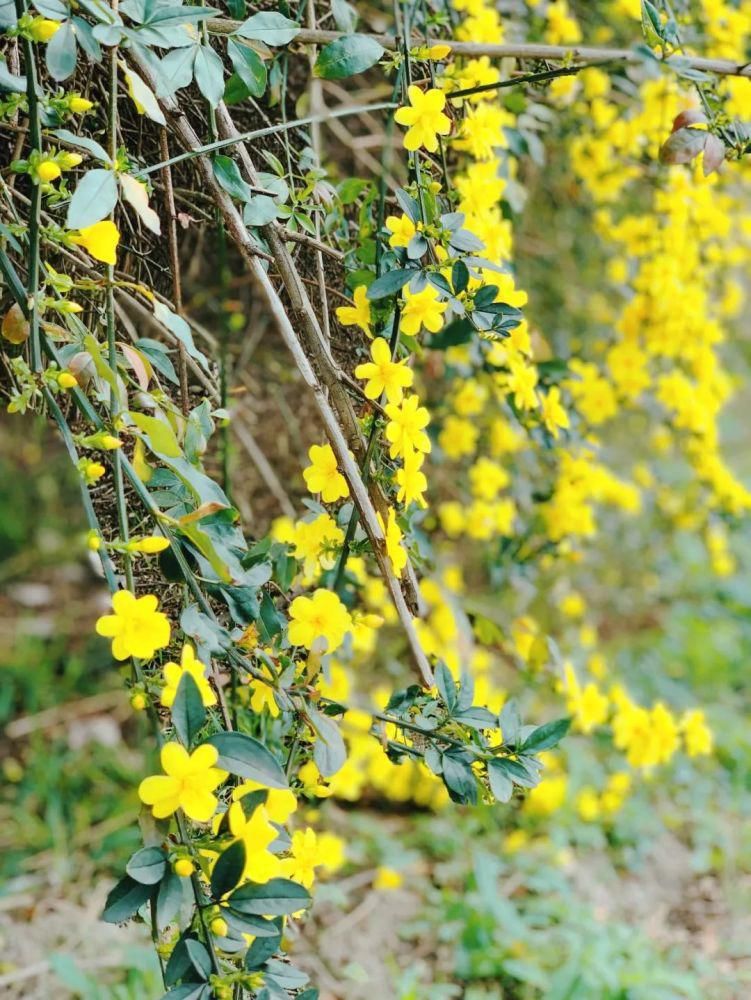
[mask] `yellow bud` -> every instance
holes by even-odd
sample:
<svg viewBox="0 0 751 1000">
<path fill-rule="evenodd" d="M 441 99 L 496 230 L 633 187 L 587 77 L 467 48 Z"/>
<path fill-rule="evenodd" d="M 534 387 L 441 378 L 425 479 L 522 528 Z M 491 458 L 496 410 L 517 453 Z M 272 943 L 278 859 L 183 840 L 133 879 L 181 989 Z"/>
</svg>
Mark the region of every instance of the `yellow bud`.
<svg viewBox="0 0 751 1000">
<path fill-rule="evenodd" d="M 95 552 L 100 550 L 102 543 L 101 536 L 93 529 L 87 534 L 87 546 L 90 550 Z"/>
<path fill-rule="evenodd" d="M 132 552 L 138 552 L 146 554 L 156 554 L 168 548 L 170 543 L 166 538 L 159 536 L 152 536 L 130 542 L 127 547 Z"/>
<path fill-rule="evenodd" d="M 130 699 L 130 704 L 134 711 L 140 712 L 145 710 L 148 702 L 146 696 L 141 692 L 134 692 Z"/>
<path fill-rule="evenodd" d="M 213 935 L 220 937 L 225 937 L 229 930 L 227 922 L 221 917 L 216 917 L 211 921 L 210 928 Z"/>
<path fill-rule="evenodd" d="M 179 877 L 184 878 L 191 876 L 195 870 L 195 867 L 193 863 L 189 858 L 184 857 L 178 859 L 174 862 L 173 869 L 174 871 Z"/>
<path fill-rule="evenodd" d="M 450 46 L 444 44 L 432 45 L 428 50 L 428 58 L 435 60 L 441 60 L 448 56 L 451 50 Z"/>
<path fill-rule="evenodd" d="M 54 160 L 48 159 L 39 163 L 36 169 L 37 175 L 41 183 L 48 183 L 58 179 L 61 175 L 61 170 L 58 164 Z"/>
<path fill-rule="evenodd" d="M 29 34 L 34 41 L 46 43 L 56 34 L 60 27 L 60 22 L 44 18 L 38 17 L 33 20 L 29 30 Z"/>
<path fill-rule="evenodd" d="M 122 441 L 113 435 L 104 433 L 98 441 L 100 447 L 106 450 L 116 450 L 122 446 Z"/>
<path fill-rule="evenodd" d="M 71 389 L 78 385 L 78 383 L 74 375 L 66 371 L 64 371 L 59 374 L 57 379 L 59 386 L 63 389 Z"/>
<path fill-rule="evenodd" d="M 57 161 L 62 170 L 69 170 L 81 164 L 83 160 L 82 156 L 76 153 L 68 152 L 64 152 L 57 155 Z"/>
<path fill-rule="evenodd" d="M 99 480 L 105 473 L 105 467 L 100 463 L 92 461 L 84 465 L 83 472 L 84 476 L 87 482 L 91 484 Z"/>
<path fill-rule="evenodd" d="M 73 96 L 69 98 L 68 105 L 70 111 L 77 114 L 82 114 L 93 108 L 93 102 L 79 96 Z"/>
</svg>

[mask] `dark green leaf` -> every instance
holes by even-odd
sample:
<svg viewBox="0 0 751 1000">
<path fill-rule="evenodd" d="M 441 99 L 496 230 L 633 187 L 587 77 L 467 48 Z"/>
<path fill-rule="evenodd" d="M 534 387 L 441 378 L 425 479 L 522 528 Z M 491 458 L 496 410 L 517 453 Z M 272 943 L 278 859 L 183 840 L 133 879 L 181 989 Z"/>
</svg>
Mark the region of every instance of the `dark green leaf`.
<svg viewBox="0 0 751 1000">
<path fill-rule="evenodd" d="M 185 671 L 180 679 L 171 712 L 175 729 L 180 740 L 186 748 L 190 748 L 197 734 L 204 724 L 206 717 L 206 712 L 200 691 L 193 677 Z"/>
<path fill-rule="evenodd" d="M 435 676 L 436 686 L 450 716 L 456 707 L 457 703 L 457 689 L 452 675 L 445 662 L 440 661 L 436 667 Z"/>
<path fill-rule="evenodd" d="M 151 896 L 154 890 L 152 886 L 143 884 L 126 875 L 114 887 L 107 896 L 102 918 L 107 923 L 120 923 L 132 917 Z"/>
<path fill-rule="evenodd" d="M 219 754 L 217 766 L 233 774 L 256 781 L 266 787 L 286 789 L 288 785 L 284 772 L 276 757 L 260 742 L 252 737 L 236 732 L 223 732 L 210 737 L 206 742 L 215 747 Z"/>
<path fill-rule="evenodd" d="M 195 980 L 197 978 L 207 980 L 212 971 L 212 966 L 210 956 L 205 946 L 193 936 L 186 932 L 178 941 L 171 954 L 165 970 L 165 985 L 170 986 L 183 979 Z"/>
<path fill-rule="evenodd" d="M 484 729 L 493 729 L 496 725 L 496 716 L 486 708 L 481 706 L 473 706 L 466 710 L 453 715 L 455 720 L 471 728 L 479 730 Z"/>
<path fill-rule="evenodd" d="M 477 780 L 469 762 L 451 753 L 444 753 L 442 759 L 442 776 L 452 801 L 463 804 L 476 804 L 478 796 Z"/>
<path fill-rule="evenodd" d="M 259 968 L 278 951 L 281 941 L 281 932 L 277 936 L 263 937 L 256 937 L 247 952 L 245 958 L 245 966 L 246 970 L 254 970 Z"/>
<path fill-rule="evenodd" d="M 297 883 L 283 878 L 273 878 L 264 884 L 248 883 L 235 890 L 229 900 L 231 908 L 242 914 L 261 916 L 280 916 L 293 913 L 308 906 L 312 900 L 306 889 Z"/>
<path fill-rule="evenodd" d="M 243 840 L 238 840 L 233 843 L 220 855 L 215 864 L 211 877 L 211 888 L 213 896 L 216 900 L 220 899 L 228 892 L 235 888 L 242 876 L 246 861 L 246 849 Z"/>
<path fill-rule="evenodd" d="M 144 847 L 131 857 L 126 866 L 126 872 L 134 880 L 144 885 L 152 885 L 162 880 L 167 864 L 167 856 L 163 849 L 158 847 Z"/>
<path fill-rule="evenodd" d="M 373 282 L 368 289 L 366 297 L 370 300 L 377 300 L 395 294 L 416 275 L 417 271 L 409 269 L 395 269 L 382 275 Z"/>
<path fill-rule="evenodd" d="M 333 80 L 346 78 L 365 71 L 377 63 L 384 53 L 383 47 L 374 39 L 369 36 L 360 34 L 352 34 L 335 40 L 322 48 L 315 63 L 314 74 L 322 78 Z"/>
<path fill-rule="evenodd" d="M 571 718 L 562 718 L 545 724 L 536 728 L 526 739 L 520 749 L 526 753 L 537 753 L 551 748 L 557 745 L 566 734 L 571 724 Z"/>
<path fill-rule="evenodd" d="M 245 85 L 249 94 L 254 97 L 259 98 L 265 93 L 267 82 L 267 72 L 264 62 L 255 50 L 230 38 L 228 42 L 228 54 L 231 60 L 235 72 Z"/>
<path fill-rule="evenodd" d="M 162 930 L 172 921 L 179 911 L 183 898 L 183 880 L 172 869 L 168 868 L 160 884 L 156 899 L 156 921 L 158 929 Z"/>
<path fill-rule="evenodd" d="M 325 777 L 329 777 L 338 772 L 346 760 L 346 748 L 339 726 L 333 719 L 310 708 L 308 710 L 310 720 L 316 731 L 316 738 L 313 748 L 313 757 L 320 773 Z"/>
<path fill-rule="evenodd" d="M 498 769 L 506 774 L 514 783 L 524 787 L 531 788 L 536 786 L 539 781 L 539 776 L 527 767 L 523 761 L 519 759 L 514 759 L 507 757 L 497 757 L 494 762 Z"/>
<path fill-rule="evenodd" d="M 490 790 L 497 801 L 504 803 L 509 801 L 513 793 L 513 784 L 504 767 L 499 766 L 499 760 L 490 760 L 487 765 Z"/>
<path fill-rule="evenodd" d="M 225 655 L 232 644 L 231 636 L 223 627 L 198 609 L 197 604 L 191 604 L 183 611 L 180 618 L 180 625 L 183 631 L 199 645 L 206 647 L 210 654 L 220 656 Z"/>
<path fill-rule="evenodd" d="M 169 990 L 160 1000 L 209 1000 L 213 996 L 208 985 L 204 983 L 186 983 Z"/>
<path fill-rule="evenodd" d="M 237 164 L 231 157 L 219 154 L 214 157 L 212 165 L 214 176 L 222 188 L 232 197 L 241 201 L 248 201 L 251 197 L 251 192 L 249 186 L 243 178 Z"/>
</svg>

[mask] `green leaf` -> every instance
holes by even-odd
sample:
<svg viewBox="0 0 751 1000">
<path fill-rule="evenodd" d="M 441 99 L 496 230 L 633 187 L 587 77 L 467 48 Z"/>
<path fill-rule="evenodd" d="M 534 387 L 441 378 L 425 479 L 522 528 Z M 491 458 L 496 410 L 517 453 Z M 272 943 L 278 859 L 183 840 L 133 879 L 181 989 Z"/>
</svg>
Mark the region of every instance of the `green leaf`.
<svg viewBox="0 0 751 1000">
<path fill-rule="evenodd" d="M 186 672 L 181 677 L 171 710 L 172 718 L 178 737 L 185 747 L 189 748 L 206 720 L 206 712 L 200 691 L 193 677 Z"/>
<path fill-rule="evenodd" d="M 660 45 L 663 40 L 663 30 L 662 23 L 659 12 L 653 3 L 648 0 L 642 0 L 641 5 L 641 23 L 645 39 L 650 46 Z"/>
<path fill-rule="evenodd" d="M 222 59 L 209 45 L 202 45 L 197 48 L 195 56 L 194 69 L 195 80 L 201 92 L 212 108 L 216 108 L 220 102 L 224 93 L 224 73 Z"/>
<path fill-rule="evenodd" d="M 63 23 L 50 40 L 46 47 L 45 57 L 47 68 L 52 78 L 58 82 L 62 82 L 72 75 L 76 68 L 77 56 L 77 48 L 74 27 L 70 20 Z"/>
<path fill-rule="evenodd" d="M 169 866 L 160 884 L 156 899 L 156 922 L 159 930 L 163 930 L 175 917 L 179 911 L 183 900 L 183 881 Z"/>
<path fill-rule="evenodd" d="M 9 69 L 5 57 L 0 56 L 0 91 L 7 91 L 15 93 L 25 93 L 27 86 L 26 77 L 13 74 Z"/>
<path fill-rule="evenodd" d="M 266 225 L 271 222 L 276 218 L 278 211 L 278 206 L 274 199 L 266 195 L 253 195 L 247 203 L 244 209 L 243 216 L 243 220 L 248 227 L 257 227 Z"/>
<path fill-rule="evenodd" d="M 526 739 L 519 750 L 525 753 L 536 753 L 555 747 L 569 730 L 571 723 L 571 718 L 563 718 L 549 722 L 536 728 Z"/>
<path fill-rule="evenodd" d="M 155 417 L 129 410 L 129 416 L 137 427 L 148 436 L 148 444 L 152 451 L 159 455 L 163 455 L 169 458 L 181 458 L 182 453 L 172 428 L 167 422 Z"/>
<path fill-rule="evenodd" d="M 214 899 L 218 900 L 237 886 L 243 874 L 246 861 L 246 849 L 243 840 L 238 840 L 233 843 L 220 855 L 215 864 L 211 876 L 211 889 Z"/>
<path fill-rule="evenodd" d="M 314 67 L 314 74 L 319 77 L 331 80 L 343 79 L 363 72 L 377 63 L 384 53 L 383 47 L 374 39 L 366 35 L 352 34 L 338 39 L 324 46 L 320 52 Z"/>
<path fill-rule="evenodd" d="M 267 84 L 267 71 L 264 62 L 255 50 L 230 38 L 228 42 L 228 54 L 231 60 L 235 72 L 245 85 L 249 94 L 254 97 L 259 98 L 264 94 Z"/>
<path fill-rule="evenodd" d="M 162 996 L 161 1000 L 209 1000 L 213 995 L 208 985 L 204 983 L 186 983 L 175 987 Z"/>
<path fill-rule="evenodd" d="M 144 885 L 153 885 L 162 880 L 167 864 L 167 855 L 161 847 L 144 847 L 132 855 L 126 866 L 126 872 L 134 880 Z"/>
<path fill-rule="evenodd" d="M 170 986 L 183 979 L 190 979 L 194 980 L 198 977 L 203 980 L 207 980 L 213 970 L 210 956 L 205 946 L 187 931 L 177 942 L 171 954 L 165 970 L 165 985 Z"/>
<path fill-rule="evenodd" d="M 231 636 L 226 629 L 207 615 L 200 611 L 196 603 L 185 608 L 180 617 L 180 626 L 184 633 L 195 641 L 197 645 L 206 647 L 209 653 L 218 656 L 223 656 L 232 644 Z"/>
<path fill-rule="evenodd" d="M 457 705 L 457 689 L 452 675 L 445 662 L 440 661 L 436 667 L 435 676 L 436 686 L 449 714 L 452 714 Z"/>
<path fill-rule="evenodd" d="M 238 776 L 253 780 L 269 788 L 288 789 L 288 783 L 283 770 L 276 757 L 260 742 L 254 738 L 238 732 L 223 732 L 210 737 L 206 742 L 216 748 L 219 754 L 217 766 Z"/>
<path fill-rule="evenodd" d="M 281 941 L 281 931 L 277 936 L 263 937 L 256 937 L 247 952 L 245 958 L 245 969 L 251 971 L 259 968 L 278 951 Z"/>
<path fill-rule="evenodd" d="M 214 157 L 212 164 L 213 173 L 220 186 L 233 198 L 245 202 L 249 201 L 252 196 L 249 186 L 243 178 L 237 164 L 231 157 L 219 154 Z"/>
<path fill-rule="evenodd" d="M 373 282 L 368 289 L 366 297 L 370 300 L 377 300 L 395 294 L 418 273 L 416 270 L 400 269 L 395 269 L 382 275 Z"/>
<path fill-rule="evenodd" d="M 449 752 L 442 755 L 442 776 L 447 789 L 452 800 L 461 804 L 476 804 L 478 796 L 477 780 L 469 763 L 464 759 Z"/>
<path fill-rule="evenodd" d="M 102 920 L 109 923 L 121 923 L 133 916 L 151 897 L 153 890 L 152 886 L 143 884 L 126 875 L 114 887 L 107 896 L 104 910 L 102 914 Z"/>
<path fill-rule="evenodd" d="M 497 757 L 494 762 L 499 770 L 505 773 L 514 783 L 523 787 L 532 788 L 536 786 L 539 782 L 539 776 L 531 771 L 522 760 L 505 757 Z"/>
<path fill-rule="evenodd" d="M 230 907 L 242 914 L 261 916 L 281 916 L 296 912 L 308 906 L 312 899 L 305 888 L 297 883 L 283 878 L 273 878 L 264 884 L 248 883 L 233 892 L 229 899 Z"/>
<path fill-rule="evenodd" d="M 103 147 L 97 141 L 85 136 L 80 136 L 67 129 L 62 128 L 54 131 L 53 135 L 60 140 L 77 147 L 85 150 L 96 158 L 105 163 L 111 163 L 109 155 Z"/>
<path fill-rule="evenodd" d="M 515 699 L 511 698 L 505 703 L 499 716 L 499 726 L 501 730 L 503 741 L 506 745 L 515 746 L 518 742 L 521 725 L 521 718 L 519 712 L 518 705 Z"/>
<path fill-rule="evenodd" d="M 210 374 L 210 366 L 206 357 L 195 345 L 190 327 L 185 319 L 172 311 L 168 306 L 161 302 L 155 301 L 153 307 L 154 314 L 158 321 L 169 330 L 185 348 L 188 354 L 202 366 L 206 372 Z"/>
<path fill-rule="evenodd" d="M 513 793 L 513 783 L 506 772 L 505 768 L 499 765 L 499 760 L 490 760 L 487 765 L 488 774 L 490 789 L 496 800 L 502 803 L 507 803 L 510 799 Z"/>
<path fill-rule="evenodd" d="M 67 229 L 82 229 L 104 219 L 111 214 L 118 201 L 118 189 L 115 173 L 108 169 L 97 168 L 87 172 L 79 182 L 73 194 L 67 212 L 66 225 Z"/>
<path fill-rule="evenodd" d="M 309 707 L 308 712 L 310 721 L 315 729 L 317 738 L 314 743 L 313 750 L 314 760 L 321 774 L 325 777 L 329 777 L 339 771 L 346 761 L 347 754 L 345 744 L 339 726 L 333 719 L 314 710 Z"/>
<path fill-rule="evenodd" d="M 261 41 L 270 46 L 280 46 L 285 45 L 292 41 L 300 31 L 300 25 L 279 13 L 267 11 L 255 14 L 250 17 L 237 29 L 236 34 L 247 39 Z"/>
<path fill-rule="evenodd" d="M 192 82 L 194 72 L 195 50 L 191 47 L 181 47 L 168 52 L 161 60 L 155 68 L 158 95 L 164 97 L 172 97 L 177 90 L 187 86 Z"/>
</svg>

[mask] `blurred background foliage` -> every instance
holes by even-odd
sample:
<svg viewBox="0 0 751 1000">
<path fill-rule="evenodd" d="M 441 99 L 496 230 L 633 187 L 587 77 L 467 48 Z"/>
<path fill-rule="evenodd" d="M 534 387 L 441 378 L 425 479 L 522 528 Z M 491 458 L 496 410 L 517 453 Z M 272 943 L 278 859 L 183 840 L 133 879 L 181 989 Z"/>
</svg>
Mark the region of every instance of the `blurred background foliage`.
<svg viewBox="0 0 751 1000">
<path fill-rule="evenodd" d="M 742 527 L 731 535 L 735 572 L 719 577 L 710 568 L 706 547 L 689 528 L 677 527 L 655 503 L 635 519 L 604 513 L 584 571 L 568 583 L 584 597 L 598 634 L 597 650 L 643 705 L 662 698 L 676 710 L 701 705 L 716 739 L 712 757 L 677 756 L 670 766 L 638 781 L 618 809 L 609 812 L 587 795 L 621 767 L 610 739 L 593 735 L 569 735 L 542 793 L 503 807 L 422 808 L 371 796 L 354 806 L 331 799 L 310 802 L 310 815 L 347 842 L 347 865 L 317 892 L 315 911 L 291 953 L 312 973 L 328 1000 L 451 1000 L 741 1000 L 751 993 L 751 685 L 751 593 L 748 588 L 749 540 Z M 146 927 L 112 928 L 97 921 L 108 881 L 141 842 L 131 817 L 138 808 L 135 789 L 145 770 L 145 724 L 130 708 L 122 679 L 92 625 L 108 601 L 87 557 L 75 474 L 54 435 L 32 419 L 3 416 L 0 425 L 0 754 L 4 779 L 0 815 L 0 990 L 23 998 L 31 977 L 48 996 L 143 1000 L 160 995 L 159 978 Z M 564 117 L 556 141 L 522 179 L 528 195 L 516 237 L 519 285 L 530 292 L 529 317 L 558 356 L 599 337 L 596 303 L 602 286 L 603 248 L 593 233 L 593 214 L 569 169 L 565 145 L 576 126 Z M 629 469 L 639 460 L 651 418 L 642 411 L 612 422 L 603 438 L 612 469 Z M 724 413 L 723 436 L 730 463 L 745 483 L 751 481 L 751 457 L 746 446 L 749 393 L 745 388 Z M 530 666 L 513 676 L 526 712 L 537 719 L 561 710 Z M 741 318 L 731 345 L 730 370 L 746 376 L 749 356 Z M 684 463 L 664 457 L 661 478 L 691 496 Z M 535 608 L 543 628 L 557 609 Z"/>
</svg>

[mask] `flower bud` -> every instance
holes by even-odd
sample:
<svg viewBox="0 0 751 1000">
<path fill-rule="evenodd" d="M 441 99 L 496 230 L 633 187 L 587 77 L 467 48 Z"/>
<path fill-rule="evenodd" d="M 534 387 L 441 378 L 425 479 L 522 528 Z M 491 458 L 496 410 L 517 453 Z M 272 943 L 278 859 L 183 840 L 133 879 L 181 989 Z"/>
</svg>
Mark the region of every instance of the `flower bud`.
<svg viewBox="0 0 751 1000">
<path fill-rule="evenodd" d="M 215 917 L 211 922 L 210 927 L 212 934 L 218 937 L 225 937 L 229 930 L 227 922 L 221 917 Z"/>
<path fill-rule="evenodd" d="M 95 552 L 100 550 L 102 545 L 102 539 L 98 532 L 92 529 L 88 533 L 86 542 L 89 550 Z"/>
<path fill-rule="evenodd" d="M 165 550 L 170 544 L 167 538 L 159 536 L 151 536 L 129 542 L 126 548 L 131 552 L 136 552 L 146 554 L 155 554 Z"/>
<path fill-rule="evenodd" d="M 45 43 L 49 42 L 60 28 L 60 22 L 50 19 L 39 17 L 35 17 L 28 30 L 33 41 Z"/>
<path fill-rule="evenodd" d="M 195 870 L 195 867 L 192 861 L 186 857 L 181 857 L 174 862 L 173 869 L 175 873 L 182 878 L 186 878 L 191 876 Z"/>
<path fill-rule="evenodd" d="M 67 371 L 63 371 L 58 376 L 57 380 L 59 386 L 63 389 L 72 389 L 78 385 L 77 381 L 74 375 Z"/>
<path fill-rule="evenodd" d="M 92 484 L 99 480 L 105 473 L 105 467 L 100 463 L 93 461 L 87 461 L 83 463 L 81 470 L 87 484 Z"/>
<path fill-rule="evenodd" d="M 85 113 L 93 108 L 93 102 L 77 95 L 69 97 L 68 105 L 69 109 L 72 113 L 81 114 Z"/>
<path fill-rule="evenodd" d="M 137 691 L 131 694 L 130 703 L 133 710 L 139 712 L 145 710 L 148 702 L 146 696 L 143 692 Z"/>
<path fill-rule="evenodd" d="M 116 450 L 122 446 L 120 439 L 111 434 L 103 433 L 98 438 L 96 444 L 104 450 Z"/>
<path fill-rule="evenodd" d="M 82 156 L 76 153 L 68 152 L 63 152 L 58 154 L 57 161 L 62 170 L 69 170 L 81 164 L 83 160 Z"/>
<path fill-rule="evenodd" d="M 36 167 L 37 176 L 40 182 L 45 183 L 49 183 L 57 179 L 61 176 L 61 169 L 57 162 L 51 159 L 44 159 Z"/>
</svg>

